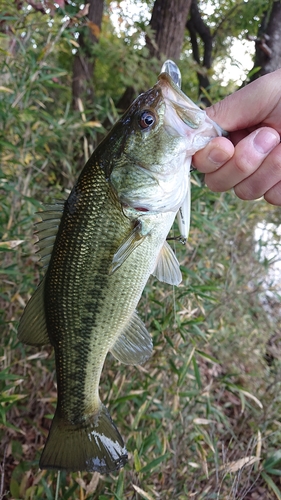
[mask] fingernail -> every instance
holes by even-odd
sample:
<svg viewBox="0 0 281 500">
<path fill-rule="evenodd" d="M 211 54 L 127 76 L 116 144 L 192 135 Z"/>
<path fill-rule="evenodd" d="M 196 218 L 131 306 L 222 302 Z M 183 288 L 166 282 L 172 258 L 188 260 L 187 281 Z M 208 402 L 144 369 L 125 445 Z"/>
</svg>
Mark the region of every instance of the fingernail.
<svg viewBox="0 0 281 500">
<path fill-rule="evenodd" d="M 276 135 L 270 131 L 268 130 L 260 130 L 255 136 L 253 140 L 253 142 L 255 149 L 259 152 L 263 154 L 269 153 L 280 141 Z"/>
<path fill-rule="evenodd" d="M 223 165 L 227 160 L 229 160 L 231 155 L 225 151 L 221 149 L 217 148 L 215 148 L 211 150 L 208 156 L 208 160 L 209 160 L 216 165 L 219 166 Z"/>
</svg>

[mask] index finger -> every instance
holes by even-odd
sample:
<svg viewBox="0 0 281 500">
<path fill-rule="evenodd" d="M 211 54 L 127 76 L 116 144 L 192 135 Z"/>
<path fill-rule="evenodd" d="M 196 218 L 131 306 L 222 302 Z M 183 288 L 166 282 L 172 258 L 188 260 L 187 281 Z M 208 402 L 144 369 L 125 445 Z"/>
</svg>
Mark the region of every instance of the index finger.
<svg viewBox="0 0 281 500">
<path fill-rule="evenodd" d="M 280 119 L 281 109 L 281 96 L 280 87 L 281 69 L 262 77 L 249 84 L 210 107 L 206 109 L 208 116 L 223 128 L 229 132 L 244 129 L 262 124 L 274 128 L 281 134 L 281 123 Z"/>
</svg>

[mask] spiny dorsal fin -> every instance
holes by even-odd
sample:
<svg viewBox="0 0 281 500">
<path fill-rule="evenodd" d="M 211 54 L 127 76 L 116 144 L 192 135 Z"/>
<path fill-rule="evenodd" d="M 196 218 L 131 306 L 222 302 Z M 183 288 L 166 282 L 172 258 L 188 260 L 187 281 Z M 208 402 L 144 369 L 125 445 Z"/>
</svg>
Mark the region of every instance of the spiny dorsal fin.
<svg viewBox="0 0 281 500">
<path fill-rule="evenodd" d="M 40 346 L 50 344 L 50 340 L 48 335 L 45 315 L 44 300 L 44 293 L 45 277 L 44 277 L 28 303 L 20 320 L 18 331 L 18 337 L 20 341 L 26 344 L 37 346 Z"/>
<path fill-rule="evenodd" d="M 165 282 L 169 284 L 178 286 L 182 280 L 182 275 L 179 267 L 179 263 L 172 249 L 169 244 L 165 242 L 159 254 L 157 261 L 156 266 L 152 274 L 154 276 L 161 282 Z"/>
<path fill-rule="evenodd" d="M 63 212 L 65 203 L 64 201 L 59 201 L 54 204 L 46 205 L 44 206 L 45 210 L 37 213 L 39 214 L 43 221 L 36 223 L 36 231 L 35 233 L 40 240 L 36 243 L 39 248 L 38 252 L 40 256 L 40 260 L 44 263 L 44 268 L 48 265 L 51 255 Z"/>
<path fill-rule="evenodd" d="M 110 269 L 109 274 L 113 274 L 126 260 L 129 256 L 134 250 L 136 248 L 141 244 L 145 237 L 140 232 L 142 225 L 140 221 L 138 222 L 130 233 L 128 237 L 123 241 L 118 249 L 114 255 Z"/>
<path fill-rule="evenodd" d="M 142 321 L 138 316 L 136 310 L 131 319 L 126 327 L 113 346 L 110 350 L 114 357 L 125 364 L 131 364 L 135 365 L 144 363 L 152 354 L 153 349 L 153 345 L 151 337 Z"/>
</svg>

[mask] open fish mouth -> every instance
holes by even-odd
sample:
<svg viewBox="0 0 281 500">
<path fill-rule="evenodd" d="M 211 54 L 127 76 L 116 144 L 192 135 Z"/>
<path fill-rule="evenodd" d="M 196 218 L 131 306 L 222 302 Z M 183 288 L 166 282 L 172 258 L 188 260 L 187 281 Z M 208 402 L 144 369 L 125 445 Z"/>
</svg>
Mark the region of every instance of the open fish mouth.
<svg viewBox="0 0 281 500">
<path fill-rule="evenodd" d="M 193 129 L 197 129 L 205 121 L 205 112 L 202 110 L 188 98 L 174 82 L 168 73 L 162 73 L 159 78 L 159 82 L 166 105 L 166 120 L 169 124 L 170 113 L 174 110 L 180 121 L 182 129 L 182 135 L 184 135 L 184 124 L 187 125 Z"/>
<path fill-rule="evenodd" d="M 190 99 L 184 94 L 168 73 L 161 73 L 159 77 L 158 84 L 160 86 L 166 107 L 164 122 L 165 128 L 170 135 L 185 137 L 187 139 L 186 146 L 188 155 L 192 155 L 197 151 L 202 148 L 213 138 L 223 133 L 222 129 L 212 120 L 208 117 L 205 111 L 201 109 Z"/>
</svg>

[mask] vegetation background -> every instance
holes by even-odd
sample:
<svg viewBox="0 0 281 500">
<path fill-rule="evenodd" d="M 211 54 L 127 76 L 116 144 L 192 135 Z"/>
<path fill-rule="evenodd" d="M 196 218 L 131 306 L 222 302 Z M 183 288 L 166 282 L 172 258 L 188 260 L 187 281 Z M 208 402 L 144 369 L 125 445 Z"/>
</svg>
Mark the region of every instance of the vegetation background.
<svg viewBox="0 0 281 500">
<path fill-rule="evenodd" d="M 281 67 L 281 1 L 268 0 L 164 0 L 127 2 L 91 0 L 87 3 L 77 0 L 0 0 L 0 49 L 1 53 L 0 112 L 2 119 L 0 185 L 1 278 L 0 397 L 0 498 L 25 499 L 165 500 L 176 499 L 281 499 L 281 356 L 280 297 L 270 269 L 278 257 L 280 208 L 272 207 L 263 201 L 243 202 L 230 193 L 215 194 L 206 189 L 202 175 L 193 174 L 192 217 L 191 234 L 186 247 L 174 244 L 182 267 L 183 283 L 176 289 L 150 279 L 138 309 L 154 338 L 154 356 L 142 367 L 123 366 L 109 355 L 102 374 L 101 395 L 126 442 L 130 457 L 128 465 L 121 472 L 104 476 L 86 473 L 60 474 L 38 470 L 38 461 L 57 402 L 53 349 L 46 347 L 40 350 L 22 345 L 17 340 L 18 321 L 42 274 L 34 248 L 33 226 L 42 203 L 65 198 L 83 165 L 101 138 L 136 95 L 154 84 L 164 59 L 173 57 L 182 71 L 184 92 L 204 106 L 208 105 L 260 75 Z M 270 243 L 275 257 L 267 257 L 264 239 L 256 240 L 257 229 L 271 223 Z M 253 68 L 241 78 L 241 64 L 245 50 L 245 40 L 252 45 Z M 230 67 L 236 67 L 233 78 L 226 77 Z M 238 43 L 239 53 L 235 61 L 232 50 Z"/>
</svg>

